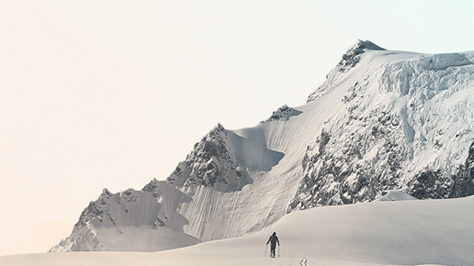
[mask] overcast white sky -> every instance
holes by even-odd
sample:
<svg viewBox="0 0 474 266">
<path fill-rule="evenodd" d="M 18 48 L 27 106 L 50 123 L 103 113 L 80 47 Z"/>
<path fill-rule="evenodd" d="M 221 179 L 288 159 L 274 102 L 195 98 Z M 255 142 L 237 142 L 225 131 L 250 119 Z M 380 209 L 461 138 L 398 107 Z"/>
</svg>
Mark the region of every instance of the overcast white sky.
<svg viewBox="0 0 474 266">
<path fill-rule="evenodd" d="M 89 202 L 96 199 L 104 187 L 116 192 L 129 188 L 141 189 L 151 178 L 165 179 L 201 137 L 219 122 L 229 129 L 253 126 L 267 118 L 281 105 L 297 106 L 305 103 L 307 97 L 322 81 L 344 52 L 359 39 L 370 40 L 387 49 L 434 53 L 474 50 L 473 1 L 255 1 L 111 1 L 12 1 L 0 1 L 0 200 L 1 204 L 0 235 L 0 255 L 19 253 L 42 252 L 70 233 L 81 212 Z"/>
</svg>

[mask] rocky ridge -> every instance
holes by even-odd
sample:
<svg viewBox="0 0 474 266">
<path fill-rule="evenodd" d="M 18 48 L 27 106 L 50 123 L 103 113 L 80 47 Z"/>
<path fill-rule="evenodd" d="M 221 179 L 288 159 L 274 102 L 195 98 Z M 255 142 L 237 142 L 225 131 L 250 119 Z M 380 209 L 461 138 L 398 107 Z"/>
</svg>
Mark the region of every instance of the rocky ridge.
<svg viewBox="0 0 474 266">
<path fill-rule="evenodd" d="M 196 143 L 193 150 L 186 156 L 186 160 L 179 163 L 176 168 L 167 179 L 169 183 L 177 187 L 181 187 L 185 188 L 190 187 L 201 186 L 209 187 L 222 192 L 238 190 L 250 181 L 249 175 L 246 171 L 237 165 L 236 160 L 230 150 L 229 145 L 228 133 L 221 124 L 219 124 L 200 140 L 200 142 Z"/>
</svg>

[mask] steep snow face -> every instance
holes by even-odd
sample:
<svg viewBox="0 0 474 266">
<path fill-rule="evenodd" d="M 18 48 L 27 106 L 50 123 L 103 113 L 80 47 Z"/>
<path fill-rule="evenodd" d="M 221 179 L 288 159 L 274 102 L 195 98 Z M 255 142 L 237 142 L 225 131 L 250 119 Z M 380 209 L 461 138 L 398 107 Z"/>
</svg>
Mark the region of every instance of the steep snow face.
<svg viewBox="0 0 474 266">
<path fill-rule="evenodd" d="M 336 67 L 327 75 L 327 79 L 319 88 L 309 95 L 308 99 L 308 103 L 313 101 L 321 96 L 325 94 L 341 83 L 346 76 L 345 74 L 352 69 L 358 64 L 361 59 L 361 55 L 368 51 L 373 51 L 386 50 L 380 47 L 369 41 L 358 40 L 342 57 L 340 61 Z"/>
<path fill-rule="evenodd" d="M 224 129 L 220 124 L 195 145 L 195 149 L 177 166 L 185 170 L 176 171 L 168 178 L 168 182 L 184 193 L 190 196 L 193 200 L 182 205 L 179 212 L 189 220 L 189 225 L 185 226 L 184 231 L 189 234 L 203 241 L 215 239 L 240 236 L 252 232 L 257 231 L 276 221 L 283 215 L 285 210 L 280 206 L 286 206 L 291 193 L 285 190 L 284 183 L 280 184 L 278 179 L 267 175 L 285 159 L 285 154 L 268 147 L 266 140 L 264 125 L 244 130 L 245 134 Z M 209 169 L 205 165 L 211 162 L 218 162 L 217 166 L 211 169 L 218 169 L 220 182 L 204 184 L 191 182 L 195 179 L 193 173 L 200 171 L 191 169 Z M 279 207 L 278 213 L 274 213 L 275 207 Z M 207 152 L 207 150 L 218 150 L 219 152 Z M 283 197 L 277 197 L 282 193 L 287 195 Z M 212 145 L 217 148 L 206 148 Z"/>
<path fill-rule="evenodd" d="M 331 90 L 341 90 L 343 97 L 334 100 L 342 102 L 345 110 L 328 122 L 317 139 L 309 145 L 303 163 L 305 174 L 295 198 L 288 209 L 303 209 L 317 206 L 352 203 L 372 200 L 388 190 L 402 190 L 418 198 L 443 198 L 473 195 L 472 183 L 474 176 L 465 173 L 472 170 L 470 146 L 474 139 L 473 129 L 474 93 L 474 66 L 471 54 L 445 54 L 431 55 L 415 54 L 387 51 L 367 51 L 357 57 L 358 64 L 341 77 L 339 67 L 333 70 L 325 84 L 310 96 L 311 104 L 316 104 L 322 95 Z"/>
<path fill-rule="evenodd" d="M 98 199 L 90 204 L 82 213 L 78 222 L 74 227 L 72 234 L 57 245 L 51 248 L 50 252 L 71 251 L 150 251 L 175 248 L 195 244 L 199 242 L 196 238 L 184 233 L 183 228 L 188 222 L 186 218 L 179 214 L 177 210 L 182 203 L 189 202 L 191 198 L 175 189 L 165 182 L 153 180 L 141 192 L 130 189 L 114 194 L 105 189 Z"/>
<path fill-rule="evenodd" d="M 264 229 L 277 221 L 289 211 L 321 206 L 371 201 L 384 195 L 389 191 L 401 191 L 417 198 L 442 198 L 474 195 L 474 149 L 471 144 L 474 140 L 474 53 L 429 55 L 385 50 L 372 43 L 359 41 L 343 57 L 341 61 L 328 75 L 327 79 L 309 98 L 307 104 L 297 107 L 282 106 L 269 119 L 253 127 L 236 130 L 227 130 L 220 124 L 209 132 L 177 167 L 165 182 L 152 181 L 141 191 L 131 191 L 114 194 L 105 193 L 85 210 L 71 236 L 55 247 L 53 251 L 86 250 L 156 250 L 188 245 L 201 241 L 241 236 Z"/>
</svg>

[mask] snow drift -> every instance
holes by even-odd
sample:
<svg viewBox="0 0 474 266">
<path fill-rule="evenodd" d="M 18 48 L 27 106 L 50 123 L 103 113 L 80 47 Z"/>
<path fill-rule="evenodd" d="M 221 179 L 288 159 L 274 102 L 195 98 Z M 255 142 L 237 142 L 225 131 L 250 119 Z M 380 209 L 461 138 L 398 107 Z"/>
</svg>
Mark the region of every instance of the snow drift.
<svg viewBox="0 0 474 266">
<path fill-rule="evenodd" d="M 403 192 L 420 199 L 432 198 L 437 199 L 469 196 L 474 194 L 474 130 L 474 52 L 433 55 L 386 50 L 370 42 L 358 41 L 342 58 L 339 64 L 329 73 L 326 81 L 309 96 L 307 104 L 297 107 L 283 106 L 273 113 L 270 118 L 253 127 L 229 131 L 219 124 L 203 138 L 165 181 L 153 180 L 140 191 L 129 190 L 115 194 L 105 192 L 83 212 L 71 235 L 50 251 L 66 251 L 159 250 L 194 244 L 198 242 L 246 235 L 269 227 L 289 212 L 320 206 L 345 204 L 372 201 L 393 190 Z"/>
</svg>

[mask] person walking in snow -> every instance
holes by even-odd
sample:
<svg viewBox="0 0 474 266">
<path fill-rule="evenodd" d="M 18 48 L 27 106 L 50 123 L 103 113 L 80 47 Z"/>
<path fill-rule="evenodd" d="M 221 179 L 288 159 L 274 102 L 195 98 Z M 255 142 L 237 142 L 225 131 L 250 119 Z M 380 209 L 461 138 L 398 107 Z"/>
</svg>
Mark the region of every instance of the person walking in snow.
<svg viewBox="0 0 474 266">
<path fill-rule="evenodd" d="M 279 240 L 276 234 L 276 232 L 273 232 L 273 233 L 268 240 L 266 244 L 271 243 L 271 251 L 270 255 L 273 259 L 275 256 L 275 250 L 277 242 L 279 247 L 280 245 Z"/>
</svg>

